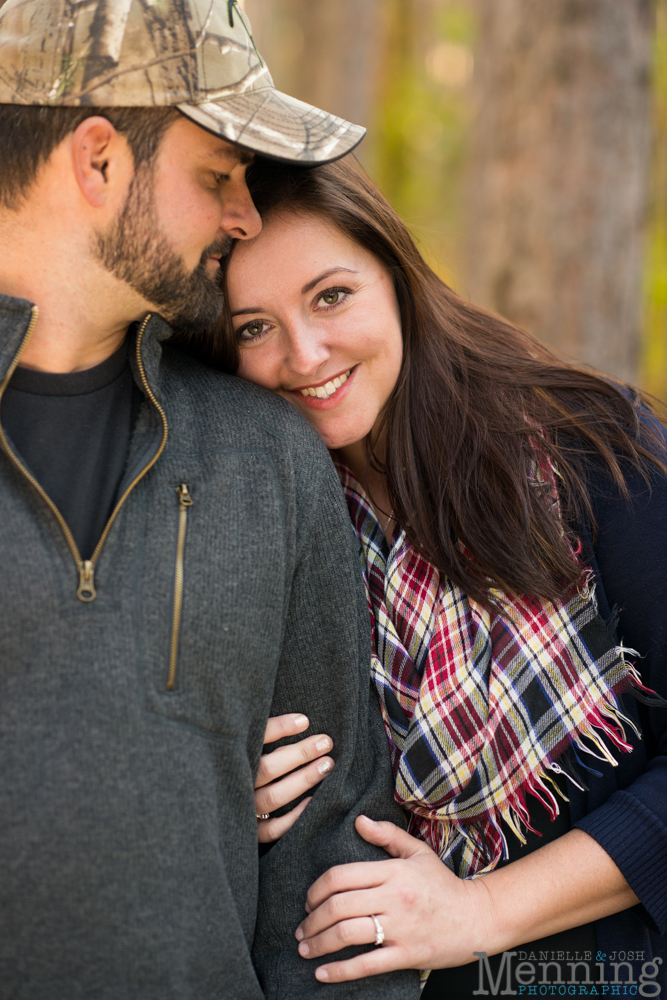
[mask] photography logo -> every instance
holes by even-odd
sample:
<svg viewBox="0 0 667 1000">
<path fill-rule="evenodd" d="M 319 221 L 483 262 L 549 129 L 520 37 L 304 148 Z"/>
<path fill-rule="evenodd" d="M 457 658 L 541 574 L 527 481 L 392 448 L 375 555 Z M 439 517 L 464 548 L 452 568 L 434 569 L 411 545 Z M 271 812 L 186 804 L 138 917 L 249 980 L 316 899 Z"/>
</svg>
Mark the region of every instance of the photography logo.
<svg viewBox="0 0 667 1000">
<path fill-rule="evenodd" d="M 589 996 L 608 997 L 625 996 L 660 997 L 661 987 L 657 980 L 663 960 L 659 957 L 647 960 L 643 951 L 613 952 L 608 954 L 598 951 L 594 960 L 591 952 L 534 951 L 510 951 L 502 953 L 494 974 L 486 952 L 473 952 L 478 960 L 478 988 L 472 992 L 476 996 Z"/>
</svg>

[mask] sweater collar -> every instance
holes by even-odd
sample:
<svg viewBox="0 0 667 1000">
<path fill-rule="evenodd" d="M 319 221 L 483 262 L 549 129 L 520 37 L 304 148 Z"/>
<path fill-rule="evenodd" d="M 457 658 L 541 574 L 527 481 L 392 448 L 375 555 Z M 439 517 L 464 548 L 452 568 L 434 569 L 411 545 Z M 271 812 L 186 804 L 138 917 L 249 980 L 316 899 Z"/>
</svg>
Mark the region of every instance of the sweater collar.
<svg viewBox="0 0 667 1000">
<path fill-rule="evenodd" d="M 29 301 L 0 294 L 0 382 L 3 382 L 8 372 L 13 365 L 33 321 L 39 324 L 39 317 L 33 304 Z M 162 351 L 161 343 L 171 336 L 172 330 L 168 323 L 158 314 L 151 314 L 146 324 L 141 347 L 141 357 L 148 385 L 159 400 L 159 368 Z M 132 362 L 135 353 L 131 350 L 130 357 Z M 138 374 L 132 364 L 136 379 Z M 131 343 L 135 340 L 132 336 Z"/>
<path fill-rule="evenodd" d="M 4 380 L 6 375 L 21 347 L 33 319 L 33 304 L 26 300 L 0 295 L 0 381 Z"/>
</svg>

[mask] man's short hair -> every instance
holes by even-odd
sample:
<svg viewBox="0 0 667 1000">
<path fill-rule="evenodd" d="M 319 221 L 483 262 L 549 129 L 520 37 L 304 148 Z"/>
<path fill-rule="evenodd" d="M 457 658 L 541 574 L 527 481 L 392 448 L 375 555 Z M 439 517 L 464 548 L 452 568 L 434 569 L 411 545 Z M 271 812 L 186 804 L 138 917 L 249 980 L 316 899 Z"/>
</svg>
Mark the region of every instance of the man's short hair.
<svg viewBox="0 0 667 1000">
<path fill-rule="evenodd" d="M 41 168 L 47 161 L 56 147 L 88 117 L 101 116 L 107 118 L 126 139 L 134 157 L 135 167 L 152 163 L 165 133 L 173 122 L 181 118 L 180 112 L 172 107 L 73 107 L 0 104 L 0 205 L 12 209 L 18 209 Z"/>
</svg>

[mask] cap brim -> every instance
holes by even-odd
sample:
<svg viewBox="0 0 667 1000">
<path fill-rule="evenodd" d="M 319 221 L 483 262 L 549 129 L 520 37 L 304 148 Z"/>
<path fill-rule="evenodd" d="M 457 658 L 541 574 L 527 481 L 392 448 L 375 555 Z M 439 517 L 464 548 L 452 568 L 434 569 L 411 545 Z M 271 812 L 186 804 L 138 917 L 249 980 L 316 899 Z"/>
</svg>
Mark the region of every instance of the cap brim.
<svg viewBox="0 0 667 1000">
<path fill-rule="evenodd" d="M 237 145 L 280 161 L 313 165 L 329 162 L 343 157 L 358 145 L 366 133 L 365 129 L 288 96 L 272 88 L 266 89 L 195 104 L 177 104 L 178 110 L 198 125 Z"/>
</svg>

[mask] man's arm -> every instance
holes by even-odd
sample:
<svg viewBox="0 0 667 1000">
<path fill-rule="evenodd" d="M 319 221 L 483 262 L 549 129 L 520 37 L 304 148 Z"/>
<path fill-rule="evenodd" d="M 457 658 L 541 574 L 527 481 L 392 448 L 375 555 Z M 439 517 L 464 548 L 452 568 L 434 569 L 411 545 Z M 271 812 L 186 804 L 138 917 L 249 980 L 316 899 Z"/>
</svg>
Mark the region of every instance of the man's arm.
<svg viewBox="0 0 667 1000">
<path fill-rule="evenodd" d="M 300 1000 L 321 995 L 323 987 L 314 978 L 316 964 L 300 958 L 294 933 L 305 914 L 306 893 L 311 884 L 331 866 L 348 862 L 386 859 L 384 851 L 363 841 L 355 831 L 354 820 L 361 813 L 403 825 L 402 813 L 393 800 L 393 783 L 387 742 L 375 692 L 371 691 L 369 621 L 355 541 L 334 467 L 323 460 L 316 463 L 319 481 L 312 481 L 312 464 L 307 488 L 310 495 L 308 523 L 301 508 L 297 563 L 292 583 L 281 661 L 277 676 L 271 714 L 298 710 L 309 716 L 312 732 L 325 732 L 333 738 L 336 766 L 325 782 L 314 791 L 313 800 L 292 829 L 263 856 L 260 865 L 260 895 L 253 956 L 260 981 L 269 1000 Z M 417 972 L 407 971 L 325 988 L 334 997 L 418 998 L 420 990 Z M 366 950 L 356 948 L 340 952 L 342 958 Z"/>
</svg>

